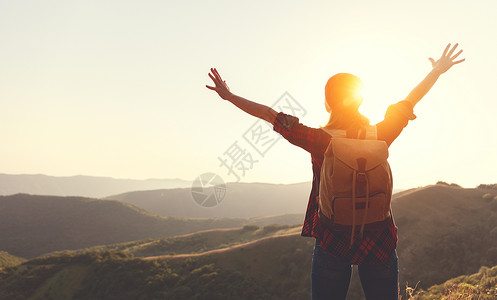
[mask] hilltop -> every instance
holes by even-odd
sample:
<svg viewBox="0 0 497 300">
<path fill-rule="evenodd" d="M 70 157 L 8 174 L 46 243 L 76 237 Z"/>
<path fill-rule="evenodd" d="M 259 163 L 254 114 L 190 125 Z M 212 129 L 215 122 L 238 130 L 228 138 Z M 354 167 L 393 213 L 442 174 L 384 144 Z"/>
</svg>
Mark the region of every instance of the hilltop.
<svg viewBox="0 0 497 300">
<path fill-rule="evenodd" d="M 134 258 L 122 252 L 90 251 L 83 253 L 62 254 L 34 259 L 14 268 L 8 268 L 0 272 L 0 299 L 24 299 L 32 297 L 34 299 L 147 299 L 309 299 L 309 285 L 310 257 L 306 250 L 312 245 L 312 239 L 299 238 L 296 234 L 260 240 L 249 245 L 220 253 L 173 260 L 149 260 Z"/>
<path fill-rule="evenodd" d="M 26 259 L 14 256 L 4 251 L 0 251 L 0 269 L 7 267 L 10 267 L 18 265 L 26 261 Z"/>
<path fill-rule="evenodd" d="M 92 246 L 125 242 L 154 238 L 159 238 L 195 232 L 208 229 L 241 227 L 247 224 L 264 225 L 278 221 L 285 221 L 291 224 L 298 224 L 302 219 L 302 215 L 277 216 L 251 219 L 231 218 L 194 219 L 172 217 L 160 217 L 133 205 L 116 201 L 94 199 L 78 197 L 37 196 L 21 194 L 11 196 L 0 196 L 0 249 L 14 255 L 27 258 L 31 258 L 46 253 L 59 250 L 87 248 Z"/>
<path fill-rule="evenodd" d="M 487 267 L 481 267 L 477 274 L 465 275 L 451 279 L 440 285 L 431 286 L 427 291 L 415 291 L 415 295 L 411 300 L 423 300 L 440 299 L 444 300 L 455 299 L 471 299 L 492 300 L 497 299 L 497 265 L 491 268 Z"/>
<path fill-rule="evenodd" d="M 308 299 L 313 239 L 299 236 L 300 225 L 286 228 L 273 225 L 266 229 L 253 226 L 238 229 L 206 230 L 202 232 L 168 238 L 148 239 L 126 243 L 94 247 L 90 249 L 55 253 L 50 256 L 34 259 L 16 267 L 3 269 L 0 279 L 0 299 L 5 295 L 48 295 L 57 299 L 85 299 L 89 298 L 110 299 L 148 299 L 153 298 L 178 299 L 233 298 L 246 299 Z M 497 238 L 493 238 L 497 232 L 497 190 L 485 188 L 469 189 L 448 185 L 438 184 L 409 190 L 397 195 L 392 205 L 399 232 L 400 286 L 404 288 L 407 281 L 411 285 L 419 281 L 418 289 L 425 289 L 432 294 L 431 286 L 439 285 L 452 278 L 477 272 L 483 266 L 497 266 Z M 348 300 L 361 299 L 358 279 L 354 273 Z"/>
<path fill-rule="evenodd" d="M 33 259 L 19 266 L 0 271 L 0 298 L 67 299 L 162 299 L 309 299 L 310 269 L 311 257 L 308 252 L 312 249 L 312 240 L 301 238 L 296 234 L 266 237 L 220 251 L 208 251 L 195 255 L 164 256 L 157 258 L 151 257 L 140 259 L 123 252 L 91 250 L 61 253 L 50 256 Z M 430 287 L 427 291 L 417 289 L 413 300 L 452 299 L 495 299 L 497 292 L 497 266 L 490 268 L 482 267 L 477 274 L 450 279 L 443 284 Z M 362 298 L 356 278 L 355 277 L 348 295 L 349 300 Z"/>
<path fill-rule="evenodd" d="M 293 214 L 297 213 L 301 214 L 305 213 L 311 188 L 311 182 L 302 182 L 304 183 L 288 184 L 246 183 L 226 183 L 226 193 L 220 204 L 214 207 L 202 207 L 195 202 L 192 197 L 192 192 L 190 188 L 181 188 L 131 192 L 107 197 L 107 199 L 117 200 L 135 205 L 157 214 L 165 216 L 174 216 L 194 218 L 211 218 L 215 217 L 248 218 L 272 215 Z M 213 188 L 211 187 L 204 190 L 206 194 L 212 193 Z"/>
<path fill-rule="evenodd" d="M 452 277 L 477 272 L 480 266 L 490 266 L 497 265 L 497 200 L 492 199 L 497 195 L 497 190 L 476 188 L 469 189 L 441 184 L 437 184 L 412 190 L 396 197 L 392 204 L 396 224 L 398 228 L 399 241 L 397 250 L 400 260 L 400 282 L 416 282 L 421 279 L 420 287 L 426 288 L 434 284 L 438 284 Z M 491 197 L 484 197 L 486 193 L 491 193 Z"/>
<path fill-rule="evenodd" d="M 188 187 L 192 185 L 192 181 L 177 179 L 149 179 L 145 180 L 119 179 L 107 177 L 84 176 L 80 175 L 76 176 L 62 177 L 49 176 L 40 174 L 26 174 L 20 175 L 0 174 L 0 195 L 11 195 L 21 193 L 43 195 L 70 196 L 97 197 L 103 197 L 115 194 L 139 190 L 148 190 L 170 188 Z"/>
<path fill-rule="evenodd" d="M 300 234 L 301 229 L 301 225 L 279 225 L 273 224 L 261 227 L 257 225 L 246 225 L 241 228 L 213 229 L 182 235 L 158 239 L 152 239 L 109 245 L 91 247 L 86 250 L 111 251 L 120 251 L 138 257 L 153 257 L 165 255 L 196 254 L 218 249 L 225 249 L 264 238 L 290 234 Z"/>
</svg>

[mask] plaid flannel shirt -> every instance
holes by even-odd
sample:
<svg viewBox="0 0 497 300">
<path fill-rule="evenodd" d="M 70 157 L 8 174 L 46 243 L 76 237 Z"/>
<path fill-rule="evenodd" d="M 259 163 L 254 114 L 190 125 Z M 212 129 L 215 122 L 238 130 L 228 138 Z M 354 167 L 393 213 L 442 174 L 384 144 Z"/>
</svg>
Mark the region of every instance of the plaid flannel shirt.
<svg viewBox="0 0 497 300">
<path fill-rule="evenodd" d="M 319 218 L 317 197 L 319 190 L 320 172 L 324 157 L 324 153 L 329 143 L 331 136 L 320 128 L 311 128 L 300 123 L 297 117 L 278 112 L 272 128 L 292 144 L 302 148 L 311 154 L 311 158 L 313 174 L 312 188 L 308 202 L 305 218 L 300 236 L 315 237 L 323 248 L 333 256 L 355 265 L 366 263 L 374 264 L 386 261 L 396 247 L 398 239 L 397 234 L 397 228 L 393 220 L 393 215 L 385 229 L 378 231 L 365 231 L 362 240 L 357 231 L 354 240 L 353 246 L 350 248 L 350 233 L 332 230 L 322 224 Z M 389 146 L 398 136 L 409 121 L 415 119 L 412 105 L 404 100 L 389 106 L 387 110 L 383 121 L 376 124 L 378 139 L 386 141 Z"/>
</svg>

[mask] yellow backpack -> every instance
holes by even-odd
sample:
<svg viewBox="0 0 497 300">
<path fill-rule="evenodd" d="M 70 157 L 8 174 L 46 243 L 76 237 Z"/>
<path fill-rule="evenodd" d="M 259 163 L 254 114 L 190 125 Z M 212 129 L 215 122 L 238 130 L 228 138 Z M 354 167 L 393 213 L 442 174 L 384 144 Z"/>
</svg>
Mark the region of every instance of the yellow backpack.
<svg viewBox="0 0 497 300">
<path fill-rule="evenodd" d="M 332 136 L 325 153 L 320 175 L 320 184 L 318 198 L 320 219 L 328 226 L 336 230 L 351 230 L 351 247 L 352 245 L 356 226 L 361 224 L 360 233 L 362 237 L 364 229 L 371 230 L 378 228 L 384 228 L 385 222 L 391 215 L 391 200 L 393 185 L 392 173 L 388 161 L 388 146 L 385 141 L 377 140 L 376 126 L 371 125 L 359 131 L 357 138 L 346 138 L 346 130 L 334 130 L 320 127 Z"/>
</svg>

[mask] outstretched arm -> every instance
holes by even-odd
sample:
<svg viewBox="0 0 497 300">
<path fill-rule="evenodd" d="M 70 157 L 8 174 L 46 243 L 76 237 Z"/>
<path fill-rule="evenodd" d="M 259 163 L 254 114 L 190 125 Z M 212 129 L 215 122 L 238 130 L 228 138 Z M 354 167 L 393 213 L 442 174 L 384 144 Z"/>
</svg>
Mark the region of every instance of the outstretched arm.
<svg viewBox="0 0 497 300">
<path fill-rule="evenodd" d="M 463 62 L 465 59 L 454 61 L 463 51 L 462 49 L 453 56 L 452 55 L 459 44 L 456 43 L 452 49 L 450 49 L 451 44 L 448 44 L 439 60 L 435 61 L 433 58 L 429 58 L 432 64 L 433 69 L 409 94 L 405 100 L 411 103 L 413 107 L 425 96 L 435 83 L 440 76 L 448 70 L 454 65 Z"/>
<path fill-rule="evenodd" d="M 270 107 L 251 101 L 236 95 L 232 93 L 227 85 L 225 80 L 223 80 L 215 68 L 211 68 L 211 72 L 213 72 L 208 74 L 215 84 L 215 87 L 210 86 L 206 85 L 206 87 L 212 90 L 216 91 L 221 98 L 230 102 L 247 113 L 254 116 L 273 124 L 277 114 L 277 112 Z"/>
</svg>

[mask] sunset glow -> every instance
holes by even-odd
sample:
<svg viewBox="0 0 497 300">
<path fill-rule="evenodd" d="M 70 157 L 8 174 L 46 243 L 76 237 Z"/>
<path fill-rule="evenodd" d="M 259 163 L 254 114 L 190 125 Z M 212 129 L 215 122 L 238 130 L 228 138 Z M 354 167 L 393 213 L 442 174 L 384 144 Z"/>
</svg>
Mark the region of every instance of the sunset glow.
<svg viewBox="0 0 497 300">
<path fill-rule="evenodd" d="M 215 66 L 221 71 L 232 92 L 266 105 L 272 105 L 287 91 L 307 112 L 299 120 L 308 126 L 317 127 L 326 123 L 329 117 L 324 106 L 324 87 L 329 77 L 343 71 L 358 76 L 364 83 L 364 100 L 360 109 L 373 123 L 381 121 L 388 106 L 405 98 L 432 68 L 428 57 L 438 58 L 446 44 L 459 42 L 467 61 L 442 76 L 413 112 L 419 117 L 410 123 L 391 147 L 391 163 L 398 187 L 414 187 L 443 180 L 471 187 L 480 183 L 496 181 L 497 120 L 493 86 L 497 77 L 496 40 L 488 38 L 497 26 L 493 12 L 497 10 L 496 1 L 462 2 L 444 1 L 435 3 L 425 0 L 406 4 L 388 1 L 328 2 L 305 3 L 296 1 L 276 1 L 269 3 L 194 2 L 194 10 L 188 3 L 153 1 L 146 6 L 137 2 L 106 1 L 102 2 L 1 2 L 0 7 L 0 35 L 2 42 L 0 85 L 2 137 L 3 145 L 0 150 L 0 172 L 12 174 L 42 174 L 68 176 L 80 174 L 126 178 L 180 178 L 192 180 L 202 172 L 215 172 L 229 182 L 235 180 L 219 163 L 218 157 L 236 141 L 243 141 L 243 135 L 256 120 L 217 98 L 206 89 L 209 68 Z M 311 180 L 309 154 L 281 140 L 242 178 L 244 182 L 292 183 Z M 280 168 L 290 161 L 294 162 L 282 175 Z M 461 134 L 471 141 L 463 143 Z"/>
</svg>

